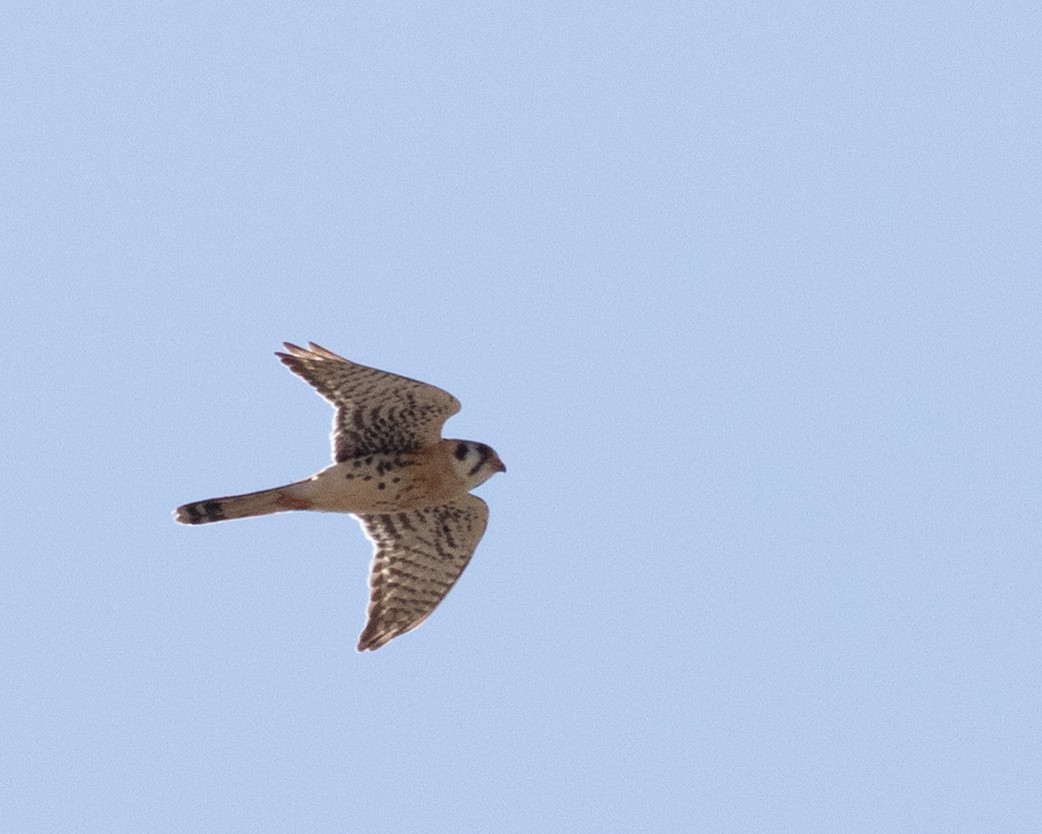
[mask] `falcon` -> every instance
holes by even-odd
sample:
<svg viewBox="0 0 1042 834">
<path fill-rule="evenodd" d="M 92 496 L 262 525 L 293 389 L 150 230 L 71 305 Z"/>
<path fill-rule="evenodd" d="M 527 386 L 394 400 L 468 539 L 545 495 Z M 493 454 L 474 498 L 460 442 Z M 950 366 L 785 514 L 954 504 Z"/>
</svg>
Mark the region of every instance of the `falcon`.
<svg viewBox="0 0 1042 834">
<path fill-rule="evenodd" d="M 424 622 L 450 590 L 470 560 L 487 526 L 488 504 L 469 492 L 505 467 L 492 447 L 473 441 L 441 438 L 442 425 L 462 407 L 456 398 L 442 389 L 413 379 L 354 363 L 312 342 L 305 348 L 284 342 L 285 352 L 275 353 L 288 368 L 307 382 L 335 408 L 332 436 L 333 464 L 307 479 L 271 489 L 189 503 L 173 511 L 176 522 L 193 525 L 298 510 L 352 513 L 374 546 L 370 570 L 368 616 L 356 650 L 374 650 Z"/>
</svg>

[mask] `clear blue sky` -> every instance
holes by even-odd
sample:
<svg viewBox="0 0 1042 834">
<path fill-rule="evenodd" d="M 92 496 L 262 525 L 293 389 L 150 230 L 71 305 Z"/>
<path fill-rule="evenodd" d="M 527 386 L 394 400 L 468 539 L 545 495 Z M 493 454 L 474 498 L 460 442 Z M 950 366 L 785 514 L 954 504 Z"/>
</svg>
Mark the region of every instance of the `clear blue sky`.
<svg viewBox="0 0 1042 834">
<path fill-rule="evenodd" d="M 0 11 L 0 285 L 3 556 L 0 560 L 0 829 L 12 831 L 766 832 L 1039 831 L 1042 725 L 1042 394 L 1042 13 L 1036 3 L 674 3 L 114 4 L 93 4 L 14 3 Z M 298 513 L 192 529 L 171 522 L 176 504 L 303 478 L 327 464 L 330 409 L 271 355 L 283 341 L 316 341 L 355 360 L 440 384 L 464 403 L 447 433 L 493 444 L 510 469 L 478 489 L 491 506 L 490 529 L 463 579 L 426 625 L 370 656 L 353 651 L 365 610 L 369 545 L 350 517 Z"/>
</svg>

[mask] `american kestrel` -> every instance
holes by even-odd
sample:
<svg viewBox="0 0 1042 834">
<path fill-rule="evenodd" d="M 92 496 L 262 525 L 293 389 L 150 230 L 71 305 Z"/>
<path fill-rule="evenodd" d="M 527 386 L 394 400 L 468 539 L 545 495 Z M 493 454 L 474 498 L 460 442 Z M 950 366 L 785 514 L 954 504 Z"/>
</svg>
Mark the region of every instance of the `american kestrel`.
<svg viewBox="0 0 1042 834">
<path fill-rule="evenodd" d="M 467 565 L 487 526 L 487 503 L 468 492 L 505 468 L 495 451 L 484 443 L 440 437 L 443 423 L 460 409 L 460 403 L 449 393 L 431 385 L 352 362 L 311 342 L 306 349 L 284 342 L 286 353 L 275 353 L 283 363 L 317 390 L 335 409 L 331 440 L 335 463 L 310 478 L 273 489 L 185 504 L 174 511 L 175 520 L 184 524 L 200 524 L 294 510 L 341 512 L 355 514 L 375 548 L 370 569 L 368 617 L 357 646 L 358 651 L 374 650 L 423 622 L 449 591 Z"/>
</svg>

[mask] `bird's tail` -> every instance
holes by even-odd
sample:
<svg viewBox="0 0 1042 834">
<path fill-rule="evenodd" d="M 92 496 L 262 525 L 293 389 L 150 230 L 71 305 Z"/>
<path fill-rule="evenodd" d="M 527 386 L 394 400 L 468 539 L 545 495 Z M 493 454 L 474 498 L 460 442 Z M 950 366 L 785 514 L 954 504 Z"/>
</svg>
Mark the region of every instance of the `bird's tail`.
<svg viewBox="0 0 1042 834">
<path fill-rule="evenodd" d="M 175 521 L 184 524 L 199 524 L 264 515 L 292 510 L 304 510 L 312 508 L 312 502 L 300 496 L 300 487 L 307 481 L 240 495 L 215 498 L 187 504 L 177 508 L 174 512 Z"/>
</svg>

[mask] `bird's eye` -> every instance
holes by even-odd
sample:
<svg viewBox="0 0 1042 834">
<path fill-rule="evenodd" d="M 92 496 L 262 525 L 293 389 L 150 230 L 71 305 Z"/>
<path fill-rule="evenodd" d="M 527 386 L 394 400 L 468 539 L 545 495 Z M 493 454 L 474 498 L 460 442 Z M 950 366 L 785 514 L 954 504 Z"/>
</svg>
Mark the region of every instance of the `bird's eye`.
<svg viewBox="0 0 1042 834">
<path fill-rule="evenodd" d="M 456 458 L 461 461 L 467 457 L 468 452 L 468 448 L 466 444 L 462 442 L 457 444 L 454 454 Z"/>
</svg>

